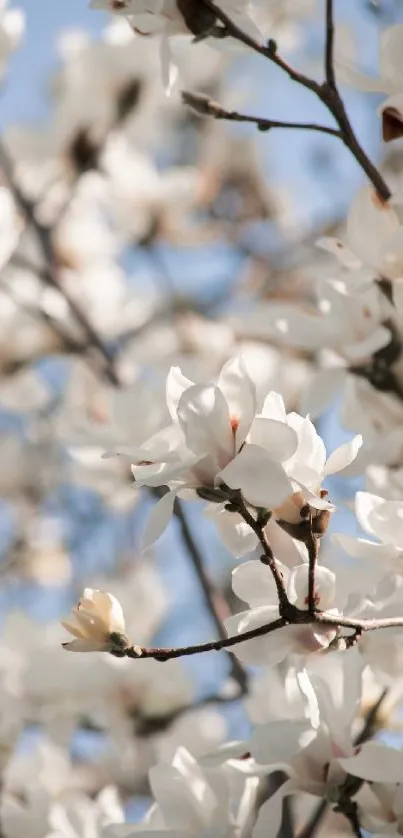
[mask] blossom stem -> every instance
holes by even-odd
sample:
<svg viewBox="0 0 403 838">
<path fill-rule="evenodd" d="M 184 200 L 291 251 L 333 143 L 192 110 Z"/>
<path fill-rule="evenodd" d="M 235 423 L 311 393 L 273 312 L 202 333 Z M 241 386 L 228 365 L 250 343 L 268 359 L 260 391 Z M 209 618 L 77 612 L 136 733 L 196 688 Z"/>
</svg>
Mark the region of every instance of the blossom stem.
<svg viewBox="0 0 403 838">
<path fill-rule="evenodd" d="M 283 578 L 273 554 L 272 550 L 268 542 L 264 529 L 257 518 L 255 519 L 246 506 L 242 499 L 238 503 L 239 512 L 243 519 L 255 533 L 263 550 L 263 555 L 260 560 L 269 567 L 276 585 L 280 609 L 280 614 L 284 608 L 287 611 L 290 604 L 288 598 Z"/>
<path fill-rule="evenodd" d="M 386 201 L 392 196 L 389 188 L 378 169 L 372 162 L 359 142 L 352 127 L 335 80 L 333 47 L 334 39 L 333 7 L 332 0 L 326 0 L 326 30 L 325 59 L 326 81 L 320 83 L 294 68 L 278 55 L 276 43 L 270 39 L 267 45 L 260 43 L 234 23 L 228 15 L 212 0 L 201 0 L 224 26 L 227 35 L 232 37 L 262 56 L 269 60 L 286 73 L 291 80 L 308 89 L 317 96 L 334 118 L 338 126 L 340 139 L 350 151 L 375 188 L 382 201 Z"/>
<path fill-rule="evenodd" d="M 237 111 L 230 111 L 226 109 L 220 104 L 201 94 L 184 91 L 182 91 L 182 99 L 185 104 L 191 107 L 199 114 L 213 117 L 214 119 L 221 120 L 254 124 L 260 132 L 264 132 L 276 128 L 314 131 L 334 136 L 340 139 L 342 135 L 339 129 L 334 128 L 316 123 L 275 120 L 257 116 L 244 114 Z"/>
<path fill-rule="evenodd" d="M 316 610 L 315 574 L 315 573 L 319 549 L 319 538 L 312 532 L 312 516 L 308 532 L 305 540 L 305 544 L 308 552 L 308 559 L 309 563 L 308 568 L 308 609 L 311 614 L 314 614 Z"/>
</svg>

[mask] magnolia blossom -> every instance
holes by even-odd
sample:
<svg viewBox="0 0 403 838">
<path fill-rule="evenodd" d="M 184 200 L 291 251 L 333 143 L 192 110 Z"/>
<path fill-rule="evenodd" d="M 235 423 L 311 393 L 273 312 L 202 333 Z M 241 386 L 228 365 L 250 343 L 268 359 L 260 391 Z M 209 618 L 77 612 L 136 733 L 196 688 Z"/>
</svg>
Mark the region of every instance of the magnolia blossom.
<svg viewBox="0 0 403 838">
<path fill-rule="evenodd" d="M 403 24 L 401 23 L 381 31 L 379 46 L 379 77 L 368 76 L 342 61 L 341 64 L 344 77 L 353 85 L 359 89 L 371 92 L 386 93 L 389 97 L 381 104 L 380 111 L 382 117 L 383 139 L 387 142 L 403 136 L 403 63 L 402 59 L 403 49 Z"/>
<path fill-rule="evenodd" d="M 145 536 L 146 547 L 158 538 L 168 524 L 176 495 L 191 490 L 215 490 L 221 486 L 240 491 L 248 504 L 273 510 L 277 518 L 293 523 L 300 521 L 300 510 L 307 503 L 320 510 L 332 508 L 321 496 L 321 485 L 325 476 L 340 471 L 353 461 L 362 442 L 359 436 L 339 448 L 326 460 L 325 446 L 309 419 L 294 413 L 286 414 L 281 396 L 270 392 L 263 402 L 257 393 L 242 356 L 237 356 L 223 367 L 216 385 L 196 385 L 184 376 L 178 368 L 172 368 L 167 379 L 167 403 L 173 423 L 156 434 L 137 451 L 123 450 L 131 459 L 136 485 L 154 487 L 167 485 L 170 490 L 155 507 L 149 521 Z"/>
<path fill-rule="evenodd" d="M 240 643 L 234 647 L 234 653 L 249 665 L 266 665 L 273 666 L 281 662 L 289 655 L 295 654 L 304 656 L 326 649 L 335 637 L 337 631 L 333 628 L 308 625 L 289 625 L 260 637 Z M 269 624 L 279 618 L 278 594 L 273 579 L 267 567 L 261 563 L 252 560 L 241 565 L 233 571 L 232 582 L 234 593 L 249 604 L 250 608 L 227 619 L 225 625 L 229 635 L 240 634 L 263 625 Z M 285 582 L 288 598 L 297 608 L 306 609 L 308 602 L 308 564 L 304 563 L 290 570 L 278 562 L 278 566 Z M 335 575 L 325 567 L 317 566 L 315 584 L 315 600 L 317 608 L 335 614 L 339 613 L 335 607 Z"/>
<path fill-rule="evenodd" d="M 116 829 L 111 828 L 105 832 L 105 838 L 141 836 L 158 838 L 162 833 L 168 838 L 203 838 L 207 835 L 211 838 L 247 838 L 249 826 L 252 818 L 258 783 L 258 778 L 251 775 L 249 768 L 240 761 L 231 760 L 218 766 L 204 767 L 195 760 L 185 748 L 178 747 L 171 764 L 159 764 L 150 769 L 149 780 L 155 803 L 143 823 Z"/>
<path fill-rule="evenodd" d="M 284 770 L 289 779 L 261 806 L 254 832 L 254 838 L 275 837 L 280 826 L 284 796 L 302 791 L 337 804 L 340 799 L 340 792 L 348 774 L 366 781 L 393 783 L 403 780 L 403 751 L 396 750 L 378 742 L 366 742 L 358 747 L 354 745 L 354 725 L 361 694 L 361 670 L 358 649 L 352 649 L 347 652 L 335 653 L 332 658 L 337 665 L 330 671 L 331 679 L 322 678 L 318 675 L 310 676 L 317 700 L 317 713 L 311 724 L 307 719 L 275 721 L 256 727 L 252 737 L 251 751 L 257 762 L 265 766 L 266 771 Z"/>
<path fill-rule="evenodd" d="M 125 622 L 122 608 L 116 597 L 109 593 L 86 588 L 83 595 L 69 620 L 62 621 L 62 625 L 75 639 L 62 645 L 66 650 L 78 652 L 103 651 L 108 652 L 125 642 Z"/>
<path fill-rule="evenodd" d="M 386 500 L 382 497 L 366 492 L 357 492 L 355 498 L 355 509 L 358 522 L 362 528 L 373 540 L 360 537 L 356 538 L 344 533 L 339 533 L 333 536 L 335 542 L 339 544 L 352 556 L 378 566 L 378 576 L 384 575 L 388 568 L 395 573 L 403 574 L 403 501 L 393 500 Z"/>
<path fill-rule="evenodd" d="M 23 10 L 19 8 L 8 8 L 8 4 L 7 0 L 2 0 L 0 8 L 0 78 L 3 76 L 6 69 L 8 58 L 19 46 L 24 33 L 25 25 L 25 19 Z"/>
</svg>

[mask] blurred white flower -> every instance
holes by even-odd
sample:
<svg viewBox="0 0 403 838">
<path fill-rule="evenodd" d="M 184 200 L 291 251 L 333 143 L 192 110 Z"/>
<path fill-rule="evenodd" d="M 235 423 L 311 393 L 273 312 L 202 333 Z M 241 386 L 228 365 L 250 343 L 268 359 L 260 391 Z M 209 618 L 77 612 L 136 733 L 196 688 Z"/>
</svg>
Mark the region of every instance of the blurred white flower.
<svg viewBox="0 0 403 838">
<path fill-rule="evenodd" d="M 2 0 L 0 7 L 0 79 L 2 80 L 7 67 L 7 61 L 10 55 L 17 50 L 21 42 L 25 28 L 25 16 L 23 10 L 19 8 L 8 8 L 8 0 Z"/>
<path fill-rule="evenodd" d="M 350 247 L 364 265 L 369 266 L 375 273 L 378 278 L 386 278 L 394 281 L 392 291 L 396 305 L 399 309 L 400 298 L 403 294 L 401 287 L 403 280 L 403 206 L 401 193 L 396 193 L 387 203 L 380 199 L 372 186 L 365 186 L 357 193 L 350 207 L 347 219 L 347 234 Z"/>
<path fill-rule="evenodd" d="M 112 594 L 87 588 L 77 606 L 73 611 L 71 619 L 62 621 L 62 625 L 75 639 L 62 645 L 69 651 L 83 652 L 98 651 L 110 651 L 115 648 L 119 647 L 120 638 L 123 643 L 125 639 L 125 622 L 122 608 L 118 600 Z"/>
<path fill-rule="evenodd" d="M 383 139 L 387 142 L 403 136 L 403 23 L 398 23 L 391 27 L 382 29 L 379 42 L 379 77 L 366 75 L 344 61 L 340 60 L 340 67 L 343 73 L 343 78 L 359 89 L 370 92 L 385 93 L 389 96 L 382 104 L 380 108 L 380 113 L 382 117 Z"/>
</svg>

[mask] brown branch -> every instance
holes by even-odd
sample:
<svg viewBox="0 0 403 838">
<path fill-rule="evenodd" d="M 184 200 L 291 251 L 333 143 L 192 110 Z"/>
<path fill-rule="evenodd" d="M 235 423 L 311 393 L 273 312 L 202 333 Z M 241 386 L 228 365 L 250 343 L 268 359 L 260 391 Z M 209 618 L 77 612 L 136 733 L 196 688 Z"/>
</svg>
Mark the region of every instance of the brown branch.
<svg viewBox="0 0 403 838">
<path fill-rule="evenodd" d="M 333 0 L 326 0 L 326 29 L 325 52 L 325 77 L 327 82 L 331 87 L 335 88 L 336 84 L 334 62 L 334 25 L 333 4 Z"/>
<path fill-rule="evenodd" d="M 319 544 L 319 537 L 313 533 L 312 528 L 312 518 L 311 518 L 309 530 L 305 542 L 308 553 L 308 609 L 312 615 L 316 610 L 315 574 L 318 556 Z"/>
<path fill-rule="evenodd" d="M 223 10 L 219 8 L 213 0 L 201 0 L 224 26 L 225 34 L 234 38 L 273 63 L 286 73 L 291 80 L 308 89 L 316 95 L 335 119 L 340 132 L 340 138 L 353 155 L 375 188 L 382 201 L 386 201 L 392 196 L 389 188 L 381 174 L 372 162 L 359 142 L 352 127 L 341 96 L 336 85 L 334 73 L 333 50 L 334 32 L 332 3 L 326 0 L 326 36 L 325 57 L 326 69 L 329 76 L 322 84 L 295 69 L 279 56 L 276 43 L 270 39 L 267 45 L 261 44 L 248 34 L 242 31 Z"/>
<path fill-rule="evenodd" d="M 182 91 L 181 95 L 183 102 L 199 114 L 213 117 L 213 119 L 254 124 L 260 132 L 268 131 L 274 128 L 303 130 L 314 131 L 334 136 L 340 139 L 342 136 L 341 132 L 337 129 L 316 123 L 302 122 L 293 122 L 269 119 L 257 116 L 243 114 L 236 111 L 228 111 L 218 103 L 201 94 L 186 91 Z"/>
<path fill-rule="evenodd" d="M 284 581 L 264 531 L 264 527 L 257 517 L 256 520 L 249 511 L 242 499 L 235 502 L 238 507 L 239 514 L 255 533 L 263 550 L 263 555 L 260 560 L 269 567 L 276 585 L 279 602 L 279 609 L 282 616 L 286 615 L 290 605 L 286 591 Z"/>
<path fill-rule="evenodd" d="M 41 269 L 40 275 L 47 285 L 57 290 L 66 301 L 73 316 L 85 334 L 89 344 L 95 348 L 103 359 L 105 376 L 114 386 L 119 386 L 120 382 L 116 371 L 113 355 L 103 342 L 81 308 L 60 283 L 58 277 L 58 268 L 51 237 L 51 230 L 47 227 L 40 223 L 36 215 L 36 205 L 28 199 L 15 180 L 12 162 L 3 144 L 0 139 L 0 163 L 10 189 L 27 222 L 36 234 L 36 238 L 40 246 L 46 267 Z"/>
</svg>

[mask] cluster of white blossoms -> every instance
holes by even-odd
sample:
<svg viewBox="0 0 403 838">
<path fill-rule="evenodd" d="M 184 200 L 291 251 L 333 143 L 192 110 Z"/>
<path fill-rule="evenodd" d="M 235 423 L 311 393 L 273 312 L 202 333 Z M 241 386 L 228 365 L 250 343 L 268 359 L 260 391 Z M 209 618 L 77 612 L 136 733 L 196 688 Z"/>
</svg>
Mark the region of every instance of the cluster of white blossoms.
<svg viewBox="0 0 403 838">
<path fill-rule="evenodd" d="M 378 77 L 339 57 L 342 36 L 336 0 L 91 0 L 90 6 L 113 17 L 97 38 L 73 28 L 57 40 L 58 69 L 52 74 L 45 121 L 4 127 L 0 141 L 0 607 L 0 838 L 321 838 L 403 836 L 403 650 L 403 188 L 401 140 L 403 136 L 403 23 L 381 30 Z M 334 149 L 338 142 L 367 179 L 350 201 L 345 226 L 319 229 L 313 248 L 305 235 L 298 244 L 291 190 L 266 175 L 277 167 L 270 143 L 278 127 L 294 143 L 294 127 Z M 339 91 L 339 78 L 364 91 L 381 94 L 379 134 L 388 145 L 384 175 L 368 157 Z M 0 76 L 5 85 L 25 27 L 21 10 L 0 0 Z M 292 110 L 301 85 L 329 111 L 329 124 L 295 120 Z M 320 71 L 317 63 L 318 22 L 326 40 Z M 346 430 L 346 435 L 327 431 L 328 417 Z M 283 95 L 280 73 L 294 91 Z M 298 70 L 288 63 L 296 47 Z"/>
</svg>

